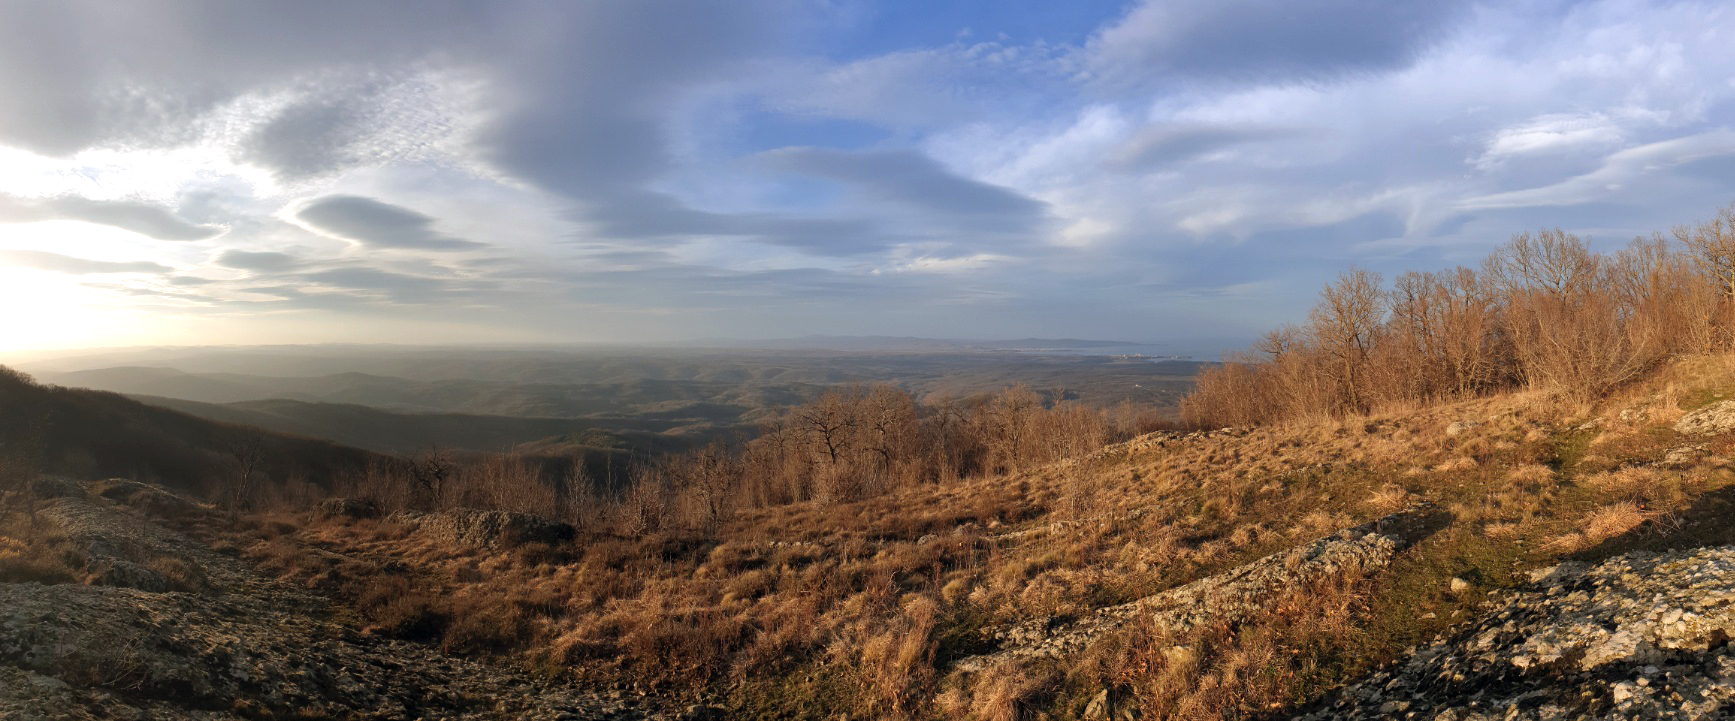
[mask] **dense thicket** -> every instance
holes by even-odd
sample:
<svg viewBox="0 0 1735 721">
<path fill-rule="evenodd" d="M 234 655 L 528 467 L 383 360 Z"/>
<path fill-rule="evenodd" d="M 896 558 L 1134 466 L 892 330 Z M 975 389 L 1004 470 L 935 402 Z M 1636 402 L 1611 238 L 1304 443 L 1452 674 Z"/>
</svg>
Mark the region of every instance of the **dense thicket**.
<svg viewBox="0 0 1735 721">
<path fill-rule="evenodd" d="M 922 400 L 892 385 L 837 388 L 766 423 L 757 436 L 739 444 L 714 443 L 691 452 L 644 459 L 602 475 L 575 462 L 567 473 L 551 473 L 527 458 L 505 455 L 466 459 L 435 451 L 382 462 L 340 491 L 381 501 L 388 508 L 482 507 L 550 515 L 592 528 L 602 525 L 632 536 L 664 529 L 710 529 L 737 510 L 808 501 L 850 501 L 917 484 L 946 483 L 960 478 L 1006 472 L 1092 451 L 1110 443 L 1163 425 L 1150 411 L 1126 405 L 1109 410 L 1048 398 L 1023 386 L 965 399 L 933 398 Z"/>
<path fill-rule="evenodd" d="M 810 500 L 849 501 L 916 484 L 944 483 L 965 477 L 1003 473 L 1086 453 L 1160 424 L 1129 406 L 1106 410 L 1072 402 L 1049 401 L 1026 387 L 1015 386 L 1000 393 L 966 399 L 930 399 L 922 403 L 905 391 L 887 384 L 834 390 L 768 424 L 759 435 L 733 451 L 719 444 L 639 469 L 625 500 L 631 531 L 671 520 L 699 526 L 714 523 L 739 507 L 763 507 Z"/>
<path fill-rule="evenodd" d="M 1583 399 L 1595 397 L 1635 378 L 1671 356 L 1727 349 L 1735 338 L 1735 204 L 1705 222 L 1637 239 L 1616 253 L 1597 253 L 1581 238 L 1557 229 L 1517 235 L 1486 258 L 1478 268 L 1406 273 L 1387 286 L 1376 272 L 1352 268 L 1326 287 L 1305 324 L 1274 330 L 1251 348 L 1200 374 L 1195 391 L 1182 401 L 1183 419 L 1201 425 L 1253 425 L 1301 418 L 1363 413 L 1382 405 L 1449 400 L 1522 387 Z"/>
</svg>

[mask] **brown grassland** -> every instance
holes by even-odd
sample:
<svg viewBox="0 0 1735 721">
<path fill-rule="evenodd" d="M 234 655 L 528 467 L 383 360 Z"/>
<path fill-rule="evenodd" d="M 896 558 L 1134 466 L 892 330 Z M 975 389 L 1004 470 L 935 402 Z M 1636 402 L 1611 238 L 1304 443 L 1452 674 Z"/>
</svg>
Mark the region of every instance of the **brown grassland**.
<svg viewBox="0 0 1735 721">
<path fill-rule="evenodd" d="M 811 500 L 738 510 L 712 525 L 672 525 L 628 535 L 624 503 L 590 524 L 574 544 L 486 550 L 430 540 L 388 520 L 308 520 L 305 513 L 260 514 L 211 536 L 262 566 L 348 600 L 359 622 L 376 632 L 435 641 L 452 653 L 495 655 L 552 675 L 660 695 L 701 697 L 729 706 L 738 717 L 1074 718 L 1100 689 L 1117 689 L 1154 718 L 1251 718 L 1293 708 L 1469 618 L 1485 594 L 1520 582 L 1526 571 L 1570 557 L 1596 557 L 1633 547 L 1735 542 L 1735 530 L 1719 520 L 1735 476 L 1719 459 L 1735 452 L 1735 439 L 1716 440 L 1706 460 L 1680 469 L 1656 465 L 1680 441 L 1667 426 L 1684 411 L 1735 391 L 1735 358 L 1719 355 L 1684 358 L 1595 405 L 1530 391 L 1321 421 L 1212 433 L 1158 432 L 1078 458 L 944 483 L 921 483 L 850 501 Z M 965 681 L 948 677 L 951 662 L 992 647 L 992 631 L 1032 617 L 1061 619 L 1165 590 L 1419 501 L 1439 503 L 1456 521 L 1374 575 L 1352 572 L 1287 594 L 1255 622 L 1202 629 L 1188 638 L 1159 637 L 1140 627 L 1065 663 L 1007 666 Z M 1444 430 L 1457 421 L 1476 425 L 1455 437 Z M 1452 591 L 1453 577 L 1469 581 L 1468 591 Z"/>
</svg>

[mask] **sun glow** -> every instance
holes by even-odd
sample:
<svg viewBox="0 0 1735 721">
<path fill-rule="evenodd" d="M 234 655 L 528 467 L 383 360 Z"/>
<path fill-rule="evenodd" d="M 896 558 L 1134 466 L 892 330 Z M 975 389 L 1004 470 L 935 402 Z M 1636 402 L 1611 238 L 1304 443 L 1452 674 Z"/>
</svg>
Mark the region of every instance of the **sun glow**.
<svg viewBox="0 0 1735 721">
<path fill-rule="evenodd" d="M 139 335 L 138 314 L 114 308 L 102 309 L 86 305 L 91 293 L 70 277 L 31 270 L 0 266 L 0 323 L 0 352 L 103 344 L 118 336 Z"/>
</svg>

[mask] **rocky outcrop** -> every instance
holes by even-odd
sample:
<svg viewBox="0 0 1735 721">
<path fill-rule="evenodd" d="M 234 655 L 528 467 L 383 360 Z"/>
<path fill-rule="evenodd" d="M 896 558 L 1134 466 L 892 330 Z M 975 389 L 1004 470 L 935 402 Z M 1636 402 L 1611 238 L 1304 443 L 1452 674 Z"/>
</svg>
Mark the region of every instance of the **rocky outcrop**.
<svg viewBox="0 0 1735 721">
<path fill-rule="evenodd" d="M 107 585 L 0 583 L 0 720 L 201 718 L 546 719 L 588 720 L 644 718 L 624 700 L 541 680 L 485 663 L 445 656 L 429 646 L 362 634 L 342 625 L 320 597 L 256 574 L 243 563 L 110 505 L 100 494 L 51 500 L 41 509 L 40 521 L 90 560 L 94 582 L 116 581 Z M 166 565 L 194 571 L 211 582 L 194 592 L 165 590 L 175 585 L 154 569 Z M 113 579 L 101 576 L 99 568 L 115 569 Z"/>
<path fill-rule="evenodd" d="M 390 515 L 389 521 L 413 527 L 417 533 L 442 541 L 484 548 L 508 548 L 527 543 L 539 543 L 556 544 L 570 542 L 577 532 L 572 525 L 530 514 L 502 511 L 487 511 L 472 509 L 457 509 L 430 513 L 402 511 Z"/>
<path fill-rule="evenodd" d="M 77 555 L 91 583 L 157 592 L 202 589 L 214 583 L 235 582 L 251 575 L 237 560 L 211 553 L 206 549 L 151 522 L 117 511 L 97 497 L 81 495 L 77 497 L 67 496 L 48 501 L 39 512 L 39 519 L 67 539 L 71 552 Z M 164 573 L 163 569 L 174 570 L 173 576 Z"/>
<path fill-rule="evenodd" d="M 1397 552 L 1450 522 L 1450 515 L 1433 506 L 1423 505 L 1345 530 L 1294 549 L 1266 557 L 1223 573 L 1129 603 L 1106 608 L 1070 623 L 1054 624 L 1045 619 L 1020 624 L 998 633 L 999 651 L 963 659 L 954 666 L 958 672 L 975 673 L 1001 663 L 1064 657 L 1081 652 L 1099 640 L 1135 622 L 1152 624 L 1161 631 L 1180 633 L 1205 623 L 1232 623 L 1262 612 L 1263 602 L 1284 591 L 1351 569 L 1367 573 L 1387 566 Z"/>
<path fill-rule="evenodd" d="M 1725 400 L 1687 414 L 1678 420 L 1674 427 L 1676 431 L 1684 435 L 1709 436 L 1735 432 L 1735 400 Z"/>
<path fill-rule="evenodd" d="M 1634 718 L 1727 719 L 1735 710 L 1735 594 L 1735 548 L 1708 548 L 1662 554 L 1634 553 L 1593 566 L 1566 564 L 1535 574 L 1533 583 L 1509 596 L 1495 612 L 1474 625 L 1413 654 L 1407 661 L 1346 689 L 1301 718 L 1306 720 L 1408 718 L 1453 721 L 1478 721 L 1498 719 Z"/>
<path fill-rule="evenodd" d="M 199 505 L 180 496 L 160 485 L 127 479 L 111 479 L 95 484 L 94 490 L 98 495 L 158 517 L 174 518 L 196 513 L 200 510 Z"/>
<path fill-rule="evenodd" d="M 314 508 L 314 517 L 321 520 L 340 519 L 373 519 L 381 517 L 383 511 L 377 502 L 364 499 L 340 498 L 331 498 L 321 502 Z"/>
</svg>

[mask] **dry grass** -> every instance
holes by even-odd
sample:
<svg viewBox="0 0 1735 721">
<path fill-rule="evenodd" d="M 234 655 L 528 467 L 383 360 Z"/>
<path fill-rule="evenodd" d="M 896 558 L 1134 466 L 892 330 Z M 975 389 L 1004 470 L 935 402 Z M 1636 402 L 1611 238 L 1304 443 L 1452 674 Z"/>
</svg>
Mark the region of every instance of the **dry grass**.
<svg viewBox="0 0 1735 721">
<path fill-rule="evenodd" d="M 820 500 L 741 510 L 702 530 L 668 529 L 631 536 L 586 529 L 574 545 L 493 551 L 441 544 L 381 521 L 310 522 L 272 540 L 237 543 L 256 563 L 346 599 L 376 632 L 435 640 L 452 652 L 500 656 L 549 672 L 668 693 L 704 691 L 727 702 L 741 718 L 850 714 L 875 718 L 1021 718 L 1072 714 L 1104 687 L 1137 701 L 1148 717 L 1219 718 L 1264 714 L 1292 707 L 1468 617 L 1484 592 L 1521 582 L 1524 570 L 1591 547 L 1648 532 L 1644 519 L 1664 517 L 1735 481 L 1728 471 L 1673 472 L 1643 465 L 1679 441 L 1653 423 L 1578 430 L 1590 416 L 1612 412 L 1517 394 L 1435 406 L 1397 408 L 1366 416 L 1195 436 L 1159 435 L 1019 473 L 906 486 L 852 501 Z M 1352 525 L 1413 500 L 1429 500 L 1453 512 L 1457 523 L 1404 554 L 1392 569 L 1369 578 L 1350 577 L 1273 602 L 1273 614 L 1250 624 L 1186 639 L 1132 638 L 1052 667 L 1009 667 L 962 688 L 947 683 L 952 661 L 989 649 L 993 630 L 1025 619 L 1067 616 L 1149 595 Z M 1448 579 L 1471 579 L 1471 593 L 1449 594 Z M 1444 428 L 1455 421 L 1473 421 L 1470 432 L 1448 437 Z M 248 532 L 269 536 L 276 527 L 263 520 Z"/>
<path fill-rule="evenodd" d="M 1648 519 L 1649 515 L 1643 512 L 1637 503 L 1626 501 L 1602 507 L 1588 516 L 1585 522 L 1584 534 L 1590 542 L 1599 542 L 1627 532 L 1635 528 Z"/>
<path fill-rule="evenodd" d="M 1111 677 L 1116 684 L 1130 689 L 1139 708 L 1150 717 L 1170 719 L 1213 719 L 1254 717 L 1306 700 L 1339 677 L 1342 657 L 1362 638 L 1356 622 L 1370 590 L 1361 571 L 1348 568 L 1342 574 L 1294 590 L 1270 602 L 1267 613 L 1247 623 L 1235 626 L 1217 625 L 1178 637 L 1137 630 L 1110 658 Z"/>
<path fill-rule="evenodd" d="M 0 535 L 0 583 L 33 583 L 52 584 L 77 582 L 83 575 L 82 571 L 69 561 L 67 550 L 58 539 L 46 537 L 42 534 L 21 533 L 19 537 Z"/>
</svg>

